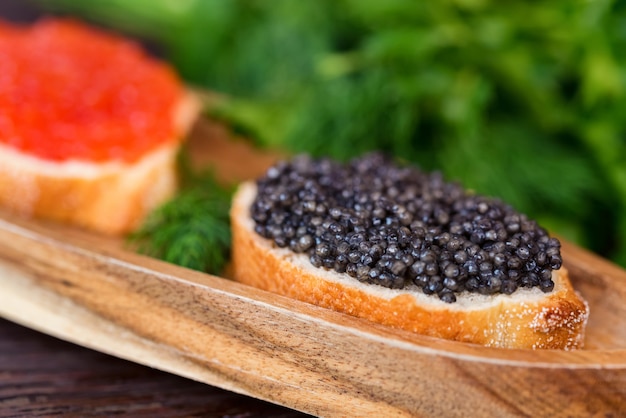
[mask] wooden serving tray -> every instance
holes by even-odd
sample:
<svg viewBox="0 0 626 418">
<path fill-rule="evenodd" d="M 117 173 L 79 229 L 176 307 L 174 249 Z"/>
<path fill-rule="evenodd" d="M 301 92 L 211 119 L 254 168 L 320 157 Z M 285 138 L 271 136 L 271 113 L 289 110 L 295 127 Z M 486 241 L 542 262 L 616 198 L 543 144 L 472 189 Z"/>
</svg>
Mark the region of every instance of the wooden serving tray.
<svg viewBox="0 0 626 418">
<path fill-rule="evenodd" d="M 196 272 L 139 255 L 126 248 L 122 240 L 103 237 L 64 226 L 23 219 L 4 212 L 0 214 L 0 316 L 44 332 L 113 355 L 247 395 L 320 416 L 569 416 L 625 416 L 626 412 L 626 271 L 573 245 L 563 244 L 563 255 L 575 286 L 589 302 L 591 312 L 585 349 L 571 352 L 494 349 L 420 336 L 382 326 L 235 283 L 227 279 Z M 244 143 L 227 140 L 220 128 L 203 121 L 196 127 L 191 145 L 196 164 L 215 163 L 221 178 L 238 181 L 261 173 L 276 157 L 254 151 Z"/>
</svg>

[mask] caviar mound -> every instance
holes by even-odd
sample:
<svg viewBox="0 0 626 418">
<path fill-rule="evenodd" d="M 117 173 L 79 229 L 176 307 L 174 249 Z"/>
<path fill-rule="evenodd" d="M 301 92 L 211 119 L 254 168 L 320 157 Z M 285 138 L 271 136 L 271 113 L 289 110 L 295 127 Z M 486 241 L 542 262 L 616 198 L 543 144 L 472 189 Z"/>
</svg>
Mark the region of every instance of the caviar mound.
<svg viewBox="0 0 626 418">
<path fill-rule="evenodd" d="M 233 276 L 238 282 L 392 327 L 439 338 L 503 348 L 554 349 L 573 349 L 582 347 L 588 314 L 587 305 L 571 287 L 565 269 L 561 268 L 553 273 L 554 290 L 546 293 L 537 288 L 523 288 L 510 295 L 501 293 L 493 295 L 465 292 L 459 294 L 456 303 L 448 303 L 425 293 L 414 284 L 401 289 L 388 288 L 358 281 L 347 274 L 313 266 L 306 254 L 294 252 L 287 247 L 281 248 L 269 239 L 262 237 L 255 232 L 255 222 L 250 215 L 250 210 L 257 195 L 257 185 L 249 182 L 241 184 L 234 198 L 231 211 Z"/>
<path fill-rule="evenodd" d="M 150 58 L 133 42 L 70 20 L 43 20 L 31 26 L 14 26 L 0 22 L 0 107 L 4 110 L 0 122 L 0 143 L 46 160 L 57 161 L 77 160 L 95 162 L 114 160 L 134 162 L 180 135 L 180 130 L 172 120 L 184 90 L 174 72 L 166 65 Z"/>
<path fill-rule="evenodd" d="M 273 241 L 279 247 L 287 247 L 296 253 L 306 253 L 312 265 L 345 273 L 360 281 L 391 288 L 402 288 L 414 284 L 428 294 L 436 294 L 444 301 L 454 303 L 458 294 L 466 291 L 483 294 L 512 293 L 519 288 L 537 287 L 546 292 L 553 290 L 552 272 L 561 268 L 560 243 L 534 222 L 499 200 L 470 193 L 457 184 L 444 182 L 440 173 L 425 173 L 412 166 L 399 166 L 380 153 L 373 153 L 343 164 L 327 159 L 314 160 L 304 155 L 287 162 L 281 162 L 268 170 L 267 175 L 257 181 L 258 193 L 251 207 L 251 216 L 258 234 Z"/>
<path fill-rule="evenodd" d="M 0 116 L 0 206 L 18 214 L 67 223 L 107 234 L 123 234 L 135 229 L 149 211 L 173 195 L 176 190 L 176 155 L 184 136 L 196 118 L 200 105 L 198 97 L 185 89 L 169 67 L 150 58 L 133 42 L 69 20 L 43 20 L 31 26 L 16 26 L 0 23 L 0 106 L 4 110 Z"/>
</svg>

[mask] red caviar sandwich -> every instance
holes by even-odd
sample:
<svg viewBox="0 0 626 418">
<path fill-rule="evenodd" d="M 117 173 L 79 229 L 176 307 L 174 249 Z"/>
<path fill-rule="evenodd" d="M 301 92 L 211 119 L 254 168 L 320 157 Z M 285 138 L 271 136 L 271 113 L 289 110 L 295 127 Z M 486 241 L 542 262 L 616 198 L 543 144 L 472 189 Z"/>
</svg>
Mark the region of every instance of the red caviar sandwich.
<svg viewBox="0 0 626 418">
<path fill-rule="evenodd" d="M 74 224 L 104 233 L 119 234 L 133 230 L 150 210 L 173 194 L 176 188 L 175 157 L 182 138 L 197 114 L 198 103 L 184 88 L 172 69 L 147 55 L 136 43 L 74 21 L 48 19 L 26 27 L 0 22 L 0 206 L 22 214 Z"/>
</svg>

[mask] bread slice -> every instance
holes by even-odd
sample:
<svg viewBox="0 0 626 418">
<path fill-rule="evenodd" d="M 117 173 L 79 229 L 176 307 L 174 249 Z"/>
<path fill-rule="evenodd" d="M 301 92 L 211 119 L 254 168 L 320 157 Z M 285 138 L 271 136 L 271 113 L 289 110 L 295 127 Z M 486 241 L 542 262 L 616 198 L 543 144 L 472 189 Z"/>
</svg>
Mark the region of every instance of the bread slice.
<svg viewBox="0 0 626 418">
<path fill-rule="evenodd" d="M 122 234 L 135 229 L 149 211 L 172 195 L 176 188 L 176 155 L 183 138 L 198 114 L 200 103 L 193 93 L 187 93 L 181 99 L 172 116 L 178 136 L 132 163 L 114 161 L 106 162 L 66 161 L 59 162 L 44 159 L 4 145 L 0 141 L 0 205 L 20 214 L 69 223 L 107 234 Z"/>
<path fill-rule="evenodd" d="M 466 292 L 458 295 L 456 303 L 448 304 L 433 296 L 427 296 L 416 286 L 399 290 L 359 282 L 350 276 L 310 265 L 307 255 L 295 253 L 286 248 L 278 248 L 271 241 L 254 233 L 254 222 L 248 213 L 256 195 L 256 185 L 248 181 L 240 186 L 234 198 L 231 213 L 233 274 L 237 281 L 276 293 L 390 326 L 429 336 L 496 347 L 540 349 L 573 349 L 582 347 L 588 314 L 587 303 L 573 290 L 564 267 L 553 273 L 554 291 L 545 293 L 536 288 L 522 288 L 510 295 L 501 294 L 488 296 Z"/>
</svg>

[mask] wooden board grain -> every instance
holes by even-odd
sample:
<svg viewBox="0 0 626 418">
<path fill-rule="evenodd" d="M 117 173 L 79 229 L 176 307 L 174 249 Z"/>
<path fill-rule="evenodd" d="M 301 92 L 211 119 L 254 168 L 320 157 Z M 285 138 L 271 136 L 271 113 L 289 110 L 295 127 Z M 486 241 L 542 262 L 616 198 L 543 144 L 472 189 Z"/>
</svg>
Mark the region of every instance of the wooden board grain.
<svg viewBox="0 0 626 418">
<path fill-rule="evenodd" d="M 5 213 L 0 216 L 0 316 L 89 347 L 204 382 L 320 416 L 578 416 L 626 414 L 626 317 L 623 303 L 626 299 L 626 274 L 622 269 L 567 243 L 562 250 L 575 285 L 590 302 L 591 312 L 586 349 L 572 352 L 493 349 L 414 335 L 264 292 L 221 278 L 188 270 L 132 253 L 122 242 L 57 225 L 23 219 Z M 245 143 L 225 141 L 218 128 L 208 125 L 197 128 L 192 148 L 197 163 L 215 163 L 224 180 L 242 180 L 262 171 L 276 156 L 252 151 Z"/>
<path fill-rule="evenodd" d="M 0 417 L 60 417 L 130 416 L 134 418 L 203 417 L 244 417 L 307 418 L 305 414 L 168 373 L 117 358 L 48 336 L 0 318 Z"/>
</svg>

